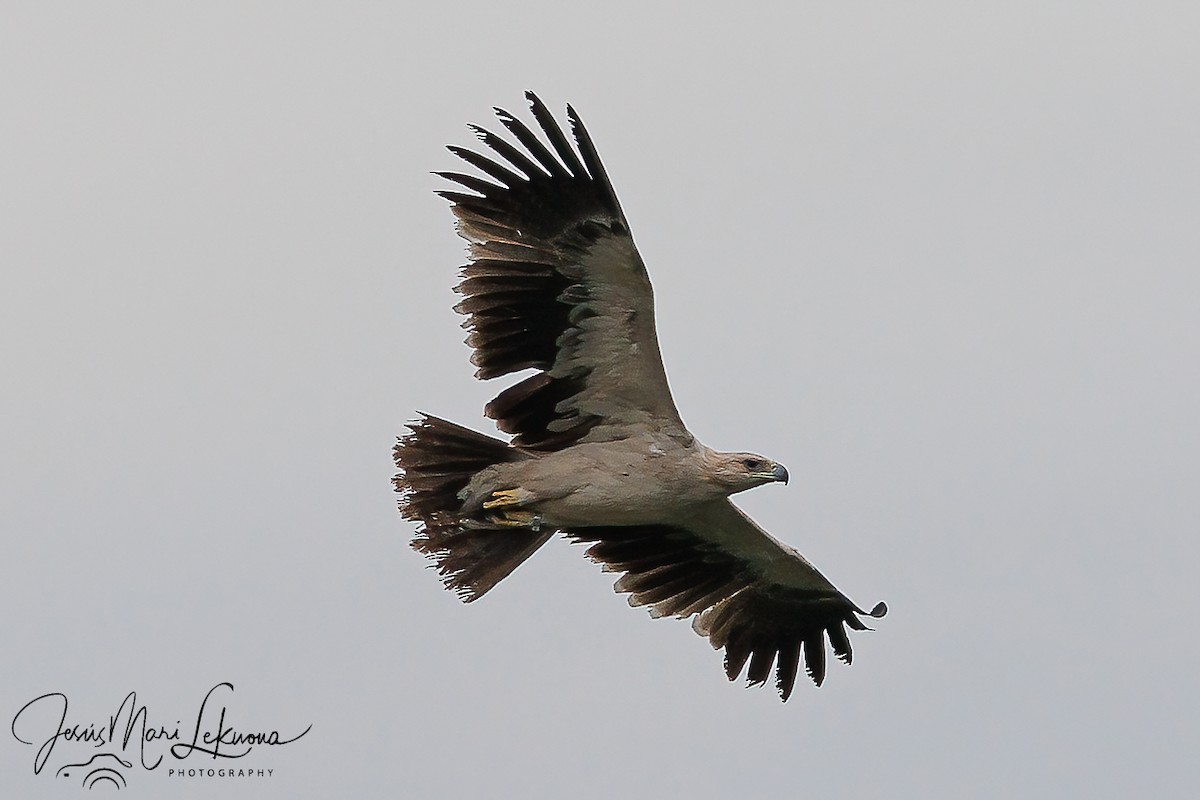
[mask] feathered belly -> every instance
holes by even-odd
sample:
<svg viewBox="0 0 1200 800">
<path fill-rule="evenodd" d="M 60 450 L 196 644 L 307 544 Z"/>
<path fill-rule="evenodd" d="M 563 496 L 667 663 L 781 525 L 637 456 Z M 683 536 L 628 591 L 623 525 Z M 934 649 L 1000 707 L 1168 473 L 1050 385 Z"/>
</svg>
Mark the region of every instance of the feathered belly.
<svg viewBox="0 0 1200 800">
<path fill-rule="evenodd" d="M 562 496 L 533 504 L 546 523 L 558 527 L 576 527 L 669 524 L 684 519 L 697 504 L 713 499 L 719 493 L 704 491 L 707 487 L 694 481 L 681 480 L 677 470 L 648 471 L 635 469 L 616 473 L 589 471 L 578 474 L 575 488 Z"/>
</svg>

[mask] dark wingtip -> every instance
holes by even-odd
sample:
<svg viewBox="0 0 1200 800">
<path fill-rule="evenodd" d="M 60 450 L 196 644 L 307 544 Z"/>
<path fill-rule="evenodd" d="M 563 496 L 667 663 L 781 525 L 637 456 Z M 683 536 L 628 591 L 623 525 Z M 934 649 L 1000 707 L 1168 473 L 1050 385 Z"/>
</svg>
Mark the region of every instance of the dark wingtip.
<svg viewBox="0 0 1200 800">
<path fill-rule="evenodd" d="M 887 614 L 888 610 L 887 604 L 881 601 L 876 604 L 869 613 L 869 616 L 876 618 L 882 618 Z"/>
<path fill-rule="evenodd" d="M 535 92 L 531 90 L 525 90 L 524 96 L 530 109 L 536 112 L 539 110 L 548 110 L 545 104 Z"/>
</svg>

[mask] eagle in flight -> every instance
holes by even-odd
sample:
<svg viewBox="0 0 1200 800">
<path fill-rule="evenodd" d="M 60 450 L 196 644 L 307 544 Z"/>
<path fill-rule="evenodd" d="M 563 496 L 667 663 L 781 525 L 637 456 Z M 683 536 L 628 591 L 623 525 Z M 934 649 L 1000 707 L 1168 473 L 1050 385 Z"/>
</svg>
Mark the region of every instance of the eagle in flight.
<svg viewBox="0 0 1200 800">
<path fill-rule="evenodd" d="M 526 370 L 536 371 L 500 392 L 483 410 L 511 440 L 502 441 L 435 417 L 421 414 L 394 448 L 401 515 L 420 524 L 412 546 L 432 560 L 446 585 L 467 602 L 480 598 L 557 533 L 590 545 L 585 554 L 608 570 L 622 573 L 614 588 L 656 616 L 692 617 L 692 628 L 724 653 L 725 673 L 733 681 L 745 670 L 750 685 L 763 684 L 772 676 L 783 701 L 791 694 L 801 661 L 817 686 L 826 676 L 826 637 L 834 655 L 849 665 L 852 652 L 846 629 L 866 630 L 860 616 L 884 617 L 885 603 L 865 612 L 841 593 L 796 550 L 772 537 L 729 501 L 732 494 L 789 478 L 784 466 L 758 454 L 717 452 L 705 446 L 684 426 L 669 389 L 656 335 L 651 283 L 604 167 L 579 116 L 567 106 L 574 148 L 545 105 L 532 92 L 525 94 L 542 137 L 507 111 L 495 111 L 515 143 L 481 127 L 471 126 L 490 154 L 454 146 L 448 149 L 484 176 L 453 172 L 436 173 L 458 186 L 438 193 L 451 203 L 459 233 L 471 244 L 457 291 L 477 378 L 490 379 Z"/>
</svg>

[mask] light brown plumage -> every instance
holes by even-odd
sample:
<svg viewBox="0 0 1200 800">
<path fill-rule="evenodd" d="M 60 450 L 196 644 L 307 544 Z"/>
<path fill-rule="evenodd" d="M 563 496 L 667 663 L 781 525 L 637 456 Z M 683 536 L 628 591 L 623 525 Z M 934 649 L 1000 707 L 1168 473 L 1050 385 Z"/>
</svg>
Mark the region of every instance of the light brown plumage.
<svg viewBox="0 0 1200 800">
<path fill-rule="evenodd" d="M 545 140 L 502 109 L 496 115 L 521 147 L 481 128 L 473 128 L 494 157 L 454 146 L 449 149 L 488 177 L 439 172 L 463 188 L 440 192 L 452 202 L 460 233 L 470 242 L 470 258 L 457 288 L 478 378 L 488 379 L 532 368 L 537 372 L 504 390 L 484 410 L 512 440 L 508 444 L 431 416 L 423 416 L 395 446 L 402 515 L 421 524 L 413 547 L 431 557 L 447 585 L 469 602 L 485 594 L 558 531 L 590 545 L 588 556 L 623 575 L 615 588 L 659 616 L 694 617 L 693 628 L 725 653 L 726 672 L 731 681 L 745 670 L 751 684 L 765 683 L 774 668 L 779 694 L 788 699 L 802 658 L 811 677 L 819 686 L 825 675 L 824 641 L 827 636 L 835 655 L 849 663 L 852 651 L 844 628 L 865 629 L 858 609 L 795 550 L 770 537 L 727 499 L 731 494 L 788 477 L 783 467 L 757 454 L 712 452 L 686 430 L 671 395 L 658 347 L 651 285 L 610 182 L 581 120 L 567 107 L 577 152 L 536 95 L 526 94 Z M 880 618 L 887 610 L 881 602 L 869 614 Z"/>
</svg>

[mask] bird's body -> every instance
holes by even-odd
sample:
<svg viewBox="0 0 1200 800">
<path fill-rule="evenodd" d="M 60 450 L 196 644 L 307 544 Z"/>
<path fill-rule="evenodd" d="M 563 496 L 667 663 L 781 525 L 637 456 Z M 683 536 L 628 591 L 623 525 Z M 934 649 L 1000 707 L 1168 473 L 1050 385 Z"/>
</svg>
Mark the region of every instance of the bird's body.
<svg viewBox="0 0 1200 800">
<path fill-rule="evenodd" d="M 528 458 L 494 465 L 477 472 L 460 495 L 464 515 L 480 512 L 496 493 L 520 490 L 519 502 L 509 507 L 540 515 L 542 525 L 557 528 L 644 525 L 691 516 L 700 505 L 729 496 L 731 487 L 714 479 L 709 465 L 715 454 L 694 439 L 682 446 L 677 439 L 657 431 L 645 430 L 626 438 L 600 442 L 583 442 L 567 450 L 528 454 Z"/>
<path fill-rule="evenodd" d="M 751 683 L 764 683 L 774 667 L 781 698 L 790 696 L 802 655 L 809 675 L 820 685 L 825 673 L 825 639 L 847 664 L 852 650 L 844 628 L 865 629 L 858 609 L 795 550 L 771 537 L 728 500 L 732 494 L 789 477 L 783 466 L 754 453 L 721 453 L 704 446 L 684 425 L 670 392 L 658 347 L 651 284 L 605 170 L 579 117 L 568 107 L 576 151 L 540 100 L 527 94 L 545 141 L 506 111 L 496 112 L 521 148 L 479 127 L 474 130 L 500 160 L 454 146 L 449 149 L 491 179 L 458 173 L 438 173 L 471 192 L 441 191 L 452 203 L 460 232 L 472 244 L 458 289 L 478 377 L 488 379 L 532 368 L 536 373 L 505 389 L 484 410 L 512 440 L 505 442 L 431 416 L 422 416 L 395 449 L 402 514 L 422 524 L 413 546 L 432 558 L 447 585 L 469 602 L 484 595 L 557 532 L 590 545 L 588 556 L 622 575 L 615 588 L 658 616 L 694 617 L 693 628 L 724 650 L 727 676 L 735 679 L 744 669 Z M 887 611 L 882 602 L 869 613 L 879 618 Z"/>
</svg>

